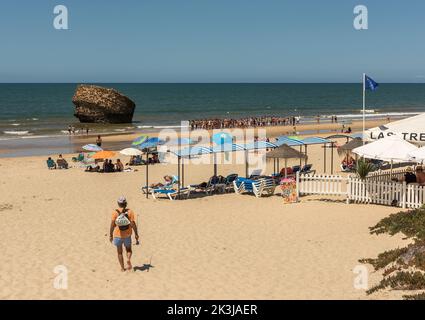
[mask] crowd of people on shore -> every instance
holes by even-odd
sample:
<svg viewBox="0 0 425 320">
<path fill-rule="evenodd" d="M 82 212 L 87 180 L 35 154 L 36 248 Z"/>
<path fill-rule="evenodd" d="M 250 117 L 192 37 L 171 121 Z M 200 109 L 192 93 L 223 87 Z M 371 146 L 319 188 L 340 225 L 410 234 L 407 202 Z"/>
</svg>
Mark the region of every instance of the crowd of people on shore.
<svg viewBox="0 0 425 320">
<path fill-rule="evenodd" d="M 220 118 L 212 119 L 206 119 L 190 120 L 189 123 L 191 130 L 202 129 L 210 130 L 214 129 L 237 128 L 257 127 L 276 126 L 294 126 L 300 123 L 301 116 L 283 117 L 259 116 L 261 117 L 251 117 L 236 119 L 231 118 L 219 119 Z"/>
</svg>

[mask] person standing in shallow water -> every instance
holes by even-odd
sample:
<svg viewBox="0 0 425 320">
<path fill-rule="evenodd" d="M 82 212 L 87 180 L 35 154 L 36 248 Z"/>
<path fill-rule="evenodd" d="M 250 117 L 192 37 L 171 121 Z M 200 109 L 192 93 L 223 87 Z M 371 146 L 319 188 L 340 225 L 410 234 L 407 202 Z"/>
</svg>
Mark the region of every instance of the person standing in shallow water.
<svg viewBox="0 0 425 320">
<path fill-rule="evenodd" d="M 127 208 L 127 201 L 125 197 L 121 196 L 118 200 L 118 207 L 112 214 L 110 229 L 110 242 L 116 246 L 117 250 L 118 260 L 121 267 L 121 271 L 132 270 L 131 258 L 132 256 L 132 240 L 131 242 L 132 231 L 134 231 L 136 242 L 137 245 L 139 242 L 139 238 L 137 226 L 135 222 L 135 215 L 132 210 Z M 125 247 L 127 260 L 127 267 L 124 266 L 123 250 L 123 246 Z"/>
<path fill-rule="evenodd" d="M 102 143 L 102 140 L 100 135 L 99 134 L 96 140 L 96 145 L 99 147 L 101 147 Z"/>
</svg>

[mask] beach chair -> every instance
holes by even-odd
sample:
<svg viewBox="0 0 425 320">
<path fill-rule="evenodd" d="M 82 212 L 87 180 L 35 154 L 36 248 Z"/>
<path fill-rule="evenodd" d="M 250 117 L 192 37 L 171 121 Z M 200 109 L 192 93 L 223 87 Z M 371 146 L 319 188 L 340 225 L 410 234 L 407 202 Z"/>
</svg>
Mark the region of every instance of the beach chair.
<svg viewBox="0 0 425 320">
<path fill-rule="evenodd" d="M 316 170 L 312 170 L 312 166 L 314 165 L 311 164 L 306 164 L 306 166 L 305 164 L 301 170 L 300 169 L 300 174 L 315 174 L 316 172 Z"/>
<path fill-rule="evenodd" d="M 207 195 L 211 194 L 215 191 L 220 190 L 225 190 L 225 184 L 224 184 L 222 179 L 218 176 L 212 176 L 206 184 L 205 183 L 196 185 L 189 185 L 189 188 L 193 191 L 201 192 L 205 192 Z"/>
<path fill-rule="evenodd" d="M 238 174 L 230 174 L 225 178 L 223 183 L 225 184 L 225 192 L 227 192 L 231 190 L 233 190 L 233 182 L 238 178 Z"/>
<path fill-rule="evenodd" d="M 48 159 L 50 160 L 46 160 L 47 166 L 49 170 L 56 169 L 56 165 L 53 159 Z"/>
<path fill-rule="evenodd" d="M 240 177 L 233 181 L 233 185 L 235 193 L 237 194 L 241 194 L 245 192 L 252 192 L 252 180 L 245 178 Z"/>
<path fill-rule="evenodd" d="M 252 193 L 258 198 L 264 195 L 270 195 L 274 194 L 275 189 L 277 185 L 273 177 L 264 177 L 266 178 L 261 178 L 254 180 L 243 178 L 238 178 L 233 182 L 235 193 L 239 195 L 245 193 Z"/>
<path fill-rule="evenodd" d="M 297 165 L 295 166 L 293 166 L 292 169 L 293 175 L 296 175 L 297 172 L 301 171 L 301 166 Z"/>
<path fill-rule="evenodd" d="M 190 195 L 191 191 L 191 189 L 187 187 L 182 187 L 184 188 L 180 188 L 180 190 L 173 188 L 165 188 L 151 189 L 151 193 L 152 197 L 156 200 L 157 199 L 161 196 L 166 196 L 170 200 L 176 200 L 177 197 L 181 195 L 186 195 L 186 199 L 188 199 Z"/>
<path fill-rule="evenodd" d="M 171 175 L 172 179 L 170 183 L 159 188 L 152 188 L 148 186 L 142 186 L 141 189 L 144 194 L 148 193 L 152 193 L 152 190 L 157 189 L 173 189 L 174 186 L 178 183 L 179 183 L 179 177 L 174 175 Z"/>
<path fill-rule="evenodd" d="M 269 196 L 274 194 L 276 186 L 275 180 L 271 177 L 267 177 L 265 178 L 261 178 L 252 182 L 252 190 L 254 194 L 258 199 L 264 195 L 265 195 Z"/>
<path fill-rule="evenodd" d="M 72 161 L 75 162 L 79 162 L 84 161 L 85 158 L 83 153 L 79 153 L 77 157 L 72 157 Z"/>
<path fill-rule="evenodd" d="M 68 163 L 63 159 L 58 159 L 57 162 L 57 167 L 60 169 L 68 169 Z"/>
<path fill-rule="evenodd" d="M 262 169 L 256 169 L 252 171 L 249 177 L 250 179 L 255 178 L 261 176 L 262 172 Z"/>
</svg>

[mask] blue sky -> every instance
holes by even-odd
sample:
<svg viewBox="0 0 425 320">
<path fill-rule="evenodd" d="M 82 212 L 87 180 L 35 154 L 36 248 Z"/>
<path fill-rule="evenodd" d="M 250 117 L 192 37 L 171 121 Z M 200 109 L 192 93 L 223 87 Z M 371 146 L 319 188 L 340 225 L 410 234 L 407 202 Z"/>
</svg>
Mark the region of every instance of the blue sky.
<svg viewBox="0 0 425 320">
<path fill-rule="evenodd" d="M 362 72 L 366 72 L 380 82 L 425 82 L 425 0 L 320 0 L 124 0 L 120 1 L 88 0 L 1 0 L 0 5 L 0 82 L 360 82 Z M 353 7 L 361 3 L 369 8 L 369 31 L 358 31 L 353 28 Z M 53 7 L 59 4 L 65 4 L 69 10 L 69 30 L 59 31 L 53 28 Z"/>
</svg>

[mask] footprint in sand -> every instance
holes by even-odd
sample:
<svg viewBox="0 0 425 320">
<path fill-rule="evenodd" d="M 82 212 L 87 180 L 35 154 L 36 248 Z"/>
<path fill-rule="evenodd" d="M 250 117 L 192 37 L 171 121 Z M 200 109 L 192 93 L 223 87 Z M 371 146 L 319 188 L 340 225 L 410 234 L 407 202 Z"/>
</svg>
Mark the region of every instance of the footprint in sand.
<svg viewBox="0 0 425 320">
<path fill-rule="evenodd" d="M 12 210 L 13 209 L 13 205 L 12 204 L 4 203 L 5 204 L 0 204 L 0 211 Z"/>
</svg>

